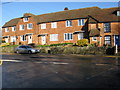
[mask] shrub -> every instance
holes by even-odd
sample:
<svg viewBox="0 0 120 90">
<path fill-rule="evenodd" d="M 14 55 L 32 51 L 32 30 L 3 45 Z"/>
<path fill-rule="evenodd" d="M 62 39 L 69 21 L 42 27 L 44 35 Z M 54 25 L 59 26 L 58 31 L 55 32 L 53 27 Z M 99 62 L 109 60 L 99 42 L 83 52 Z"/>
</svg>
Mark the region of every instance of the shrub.
<svg viewBox="0 0 120 90">
<path fill-rule="evenodd" d="M 1 47 L 9 46 L 11 44 L 7 43 L 2 43 L 0 46 Z"/>
<path fill-rule="evenodd" d="M 74 43 L 59 43 L 57 44 L 52 44 L 49 46 L 60 46 L 65 45 L 72 44 Z"/>
<path fill-rule="evenodd" d="M 35 47 L 49 47 L 51 45 L 38 45 Z"/>
<path fill-rule="evenodd" d="M 78 40 L 77 43 L 78 46 L 83 46 L 81 47 L 86 46 L 88 45 L 88 39 L 80 39 L 82 40 Z"/>
<path fill-rule="evenodd" d="M 2 42 L 2 43 L 6 43 L 3 39 Z"/>
<path fill-rule="evenodd" d="M 35 43 L 29 43 L 31 44 L 27 44 L 33 47 L 35 47 Z"/>
</svg>

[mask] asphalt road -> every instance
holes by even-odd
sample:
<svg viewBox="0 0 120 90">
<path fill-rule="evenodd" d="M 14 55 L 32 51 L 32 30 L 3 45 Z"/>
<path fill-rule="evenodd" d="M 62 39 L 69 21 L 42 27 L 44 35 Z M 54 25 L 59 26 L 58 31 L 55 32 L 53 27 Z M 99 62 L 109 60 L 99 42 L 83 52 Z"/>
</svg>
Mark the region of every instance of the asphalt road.
<svg viewBox="0 0 120 90">
<path fill-rule="evenodd" d="M 10 54 L 12 55 L 7 54 L 3 54 L 2 57 L 3 61 L 2 70 L 2 88 L 120 88 L 120 57 L 113 57 L 93 56 L 89 56 L 69 55 L 59 55 L 41 54 L 30 54 L 32 55 L 26 54 L 22 54 L 24 55 L 18 54 Z"/>
</svg>

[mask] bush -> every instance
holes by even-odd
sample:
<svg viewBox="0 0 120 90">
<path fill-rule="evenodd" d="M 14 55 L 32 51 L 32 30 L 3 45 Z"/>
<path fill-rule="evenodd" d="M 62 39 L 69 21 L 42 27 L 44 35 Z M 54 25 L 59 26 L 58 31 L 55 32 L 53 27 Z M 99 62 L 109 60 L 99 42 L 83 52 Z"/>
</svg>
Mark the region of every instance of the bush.
<svg viewBox="0 0 120 90">
<path fill-rule="evenodd" d="M 65 45 L 72 44 L 74 43 L 59 43 L 57 44 L 52 44 L 49 46 L 60 46 Z"/>
<path fill-rule="evenodd" d="M 78 46 L 83 46 L 81 47 L 86 46 L 88 45 L 88 39 L 80 39 L 82 40 L 78 40 L 77 43 Z"/>
<path fill-rule="evenodd" d="M 6 43 L 3 39 L 2 42 L 2 43 Z"/>
<path fill-rule="evenodd" d="M 35 43 L 29 43 L 31 44 L 27 44 L 33 47 L 35 47 Z"/>
<path fill-rule="evenodd" d="M 11 44 L 7 43 L 2 43 L 0 46 L 1 47 L 9 46 Z"/>
<path fill-rule="evenodd" d="M 50 45 L 37 45 L 37 47 L 50 47 Z"/>
</svg>

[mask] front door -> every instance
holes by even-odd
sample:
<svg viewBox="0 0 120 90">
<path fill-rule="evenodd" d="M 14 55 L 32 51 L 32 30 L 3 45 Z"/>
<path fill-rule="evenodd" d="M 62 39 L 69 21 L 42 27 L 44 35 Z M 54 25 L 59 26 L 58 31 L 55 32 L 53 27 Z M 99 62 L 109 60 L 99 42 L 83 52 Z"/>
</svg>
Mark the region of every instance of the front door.
<svg viewBox="0 0 120 90">
<path fill-rule="evenodd" d="M 46 36 L 41 36 L 42 45 L 46 44 Z"/>
<path fill-rule="evenodd" d="M 32 35 L 29 35 L 28 38 L 28 44 L 32 43 Z"/>
<path fill-rule="evenodd" d="M 5 38 L 5 42 L 8 43 L 8 38 Z"/>
<path fill-rule="evenodd" d="M 120 46 L 120 35 L 115 35 L 115 45 L 116 45 Z"/>
</svg>

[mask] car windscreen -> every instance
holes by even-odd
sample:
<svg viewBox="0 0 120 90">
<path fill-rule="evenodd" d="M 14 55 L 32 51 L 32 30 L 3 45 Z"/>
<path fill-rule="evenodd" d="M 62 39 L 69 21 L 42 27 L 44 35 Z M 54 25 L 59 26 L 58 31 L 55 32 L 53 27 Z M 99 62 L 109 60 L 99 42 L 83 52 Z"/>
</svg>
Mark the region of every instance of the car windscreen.
<svg viewBox="0 0 120 90">
<path fill-rule="evenodd" d="M 33 47 L 27 46 L 25 47 L 27 48 L 31 48 Z"/>
</svg>

